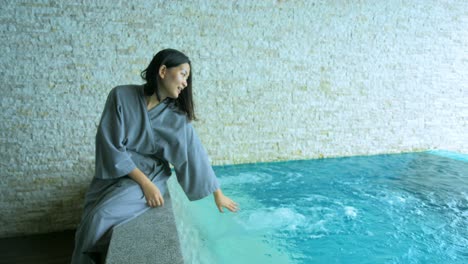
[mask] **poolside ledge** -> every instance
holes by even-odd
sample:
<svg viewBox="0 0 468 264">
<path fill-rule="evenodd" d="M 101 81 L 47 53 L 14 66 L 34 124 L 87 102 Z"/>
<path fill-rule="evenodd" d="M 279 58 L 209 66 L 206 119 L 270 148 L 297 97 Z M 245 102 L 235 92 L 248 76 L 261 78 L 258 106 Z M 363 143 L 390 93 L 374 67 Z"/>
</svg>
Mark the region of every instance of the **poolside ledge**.
<svg viewBox="0 0 468 264">
<path fill-rule="evenodd" d="M 140 216 L 114 229 L 109 248 L 106 261 L 107 264 L 141 263 L 180 264 L 184 263 L 175 221 L 171 198 L 168 190 L 164 197 L 165 205 L 161 207 L 149 210 Z"/>
</svg>

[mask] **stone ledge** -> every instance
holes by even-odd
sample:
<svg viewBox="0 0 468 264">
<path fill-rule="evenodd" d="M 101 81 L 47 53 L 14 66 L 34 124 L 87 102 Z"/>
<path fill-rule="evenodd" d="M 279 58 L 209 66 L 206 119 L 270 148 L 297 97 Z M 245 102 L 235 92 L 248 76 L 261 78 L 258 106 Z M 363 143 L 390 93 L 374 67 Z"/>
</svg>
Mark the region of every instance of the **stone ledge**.
<svg viewBox="0 0 468 264">
<path fill-rule="evenodd" d="M 141 263 L 180 264 L 184 263 L 175 221 L 171 198 L 168 190 L 164 197 L 165 205 L 161 207 L 149 210 L 138 217 L 114 229 L 107 256 L 106 263 L 108 264 Z"/>
</svg>

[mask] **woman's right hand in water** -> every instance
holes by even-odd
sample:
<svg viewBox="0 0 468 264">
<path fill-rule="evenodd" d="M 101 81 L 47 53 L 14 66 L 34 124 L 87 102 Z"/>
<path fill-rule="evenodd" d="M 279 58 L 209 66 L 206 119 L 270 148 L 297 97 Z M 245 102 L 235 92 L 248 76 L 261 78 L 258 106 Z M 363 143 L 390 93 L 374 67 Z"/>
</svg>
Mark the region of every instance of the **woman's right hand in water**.
<svg viewBox="0 0 468 264">
<path fill-rule="evenodd" d="M 222 189 L 218 189 L 213 193 L 214 195 L 214 197 L 216 205 L 221 213 L 224 213 L 223 208 L 223 207 L 226 208 L 232 212 L 237 212 L 239 208 L 237 203 L 232 200 L 228 197 L 223 194 L 221 190 Z"/>
<path fill-rule="evenodd" d="M 145 196 L 147 204 L 151 207 L 156 207 L 165 205 L 164 204 L 164 200 L 159 189 L 158 188 L 153 182 L 149 181 L 142 186 L 143 192 Z"/>
</svg>

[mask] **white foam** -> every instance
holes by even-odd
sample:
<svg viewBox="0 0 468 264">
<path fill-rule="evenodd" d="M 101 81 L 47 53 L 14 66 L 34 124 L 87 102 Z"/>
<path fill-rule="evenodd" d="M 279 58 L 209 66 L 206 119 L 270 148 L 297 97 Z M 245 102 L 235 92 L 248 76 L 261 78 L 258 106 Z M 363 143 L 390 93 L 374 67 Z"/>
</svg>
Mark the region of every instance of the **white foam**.
<svg viewBox="0 0 468 264">
<path fill-rule="evenodd" d="M 390 194 L 385 194 L 383 197 L 388 204 L 392 205 L 399 206 L 407 202 L 411 197 L 405 197 L 397 193 L 388 193 Z"/>
<path fill-rule="evenodd" d="M 318 239 L 323 237 L 326 235 L 321 234 L 323 235 L 309 235 L 309 238 L 314 239 Z"/>
<path fill-rule="evenodd" d="M 344 208 L 345 214 L 348 219 L 354 219 L 356 218 L 358 214 L 358 210 L 355 208 L 351 206 L 345 206 Z"/>
<path fill-rule="evenodd" d="M 316 238 L 323 236 L 328 233 L 328 229 L 326 227 L 327 220 L 322 219 L 313 223 L 309 223 L 306 227 L 306 229 L 305 229 L 307 233 L 315 233 L 312 235 L 317 236 Z"/>
<path fill-rule="evenodd" d="M 249 184 L 256 183 L 254 184 L 269 182 L 272 180 L 272 176 L 270 174 L 262 173 L 240 173 L 237 175 L 220 177 L 222 178 L 219 179 L 222 185 L 232 185 Z"/>
<path fill-rule="evenodd" d="M 299 226 L 304 224 L 306 219 L 304 215 L 296 212 L 292 209 L 288 208 L 277 208 L 273 209 L 271 208 L 269 209 L 265 209 L 258 211 L 253 212 L 249 212 L 248 217 L 244 217 L 238 218 L 242 223 L 246 229 L 256 230 L 261 229 L 278 229 L 295 230 Z"/>
<path fill-rule="evenodd" d="M 424 216 L 424 214 L 419 208 L 415 208 L 417 209 L 413 212 L 417 215 L 420 216 Z"/>
<path fill-rule="evenodd" d="M 303 199 L 307 201 L 315 201 L 319 202 L 323 201 L 327 201 L 330 199 L 327 197 L 322 195 L 312 194 L 304 198 Z"/>
<path fill-rule="evenodd" d="M 305 176 L 302 173 L 298 172 L 288 172 L 286 175 L 286 177 L 291 178 L 300 178 Z"/>
<path fill-rule="evenodd" d="M 468 201 L 468 194 L 465 192 L 461 192 L 461 196 L 467 201 Z"/>
<path fill-rule="evenodd" d="M 397 199 L 398 201 L 403 203 L 406 202 L 406 199 L 402 197 L 398 196 L 397 195 Z"/>
<path fill-rule="evenodd" d="M 303 177 L 303 175 L 299 173 L 292 172 L 288 172 L 285 177 L 287 183 L 290 183 L 295 182 L 299 179 Z"/>
</svg>

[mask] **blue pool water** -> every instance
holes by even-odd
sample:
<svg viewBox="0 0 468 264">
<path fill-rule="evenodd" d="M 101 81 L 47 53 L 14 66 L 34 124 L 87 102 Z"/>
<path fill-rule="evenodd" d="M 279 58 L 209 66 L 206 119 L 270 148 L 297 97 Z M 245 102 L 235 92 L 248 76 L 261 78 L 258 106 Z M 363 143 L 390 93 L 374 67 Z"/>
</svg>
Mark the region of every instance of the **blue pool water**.
<svg viewBox="0 0 468 264">
<path fill-rule="evenodd" d="M 423 152 L 416 153 L 269 163 L 214 167 L 222 185 L 223 191 L 239 203 L 242 209 L 237 213 L 218 214 L 212 197 L 189 203 L 173 181 L 170 184 L 184 255 L 188 263 L 436 263 L 468 263 L 468 162 Z"/>
</svg>

